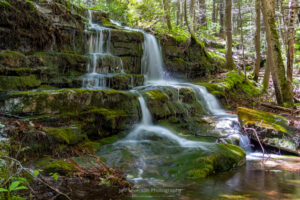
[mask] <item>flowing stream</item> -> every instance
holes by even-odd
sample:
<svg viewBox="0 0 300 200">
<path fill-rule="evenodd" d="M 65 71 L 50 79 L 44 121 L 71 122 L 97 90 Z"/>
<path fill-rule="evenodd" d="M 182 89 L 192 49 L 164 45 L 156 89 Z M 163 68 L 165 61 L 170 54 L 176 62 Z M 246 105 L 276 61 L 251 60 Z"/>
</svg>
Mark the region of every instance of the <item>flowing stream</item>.
<svg viewBox="0 0 300 200">
<path fill-rule="evenodd" d="M 246 199 L 251 196 L 254 199 L 276 199 L 273 197 L 292 198 L 299 197 L 300 193 L 300 187 L 295 187 L 300 185 L 300 175 L 283 169 L 278 166 L 273 168 L 263 167 L 259 164 L 262 158 L 261 154 L 252 152 L 250 142 L 247 136 L 240 135 L 240 126 L 236 115 L 229 114 L 222 108 L 215 97 L 207 91 L 205 87 L 192 84 L 179 82 L 165 78 L 164 67 L 162 56 L 159 44 L 154 36 L 141 30 L 123 26 L 117 22 L 113 21 L 111 22 L 127 30 L 143 32 L 145 38 L 143 46 L 144 52 L 142 60 L 142 73 L 145 77 L 145 87 L 172 87 L 176 88 L 185 87 L 191 88 L 195 92 L 197 100 L 205 110 L 208 116 L 213 118 L 216 125 L 215 129 L 223 135 L 227 135 L 231 139 L 239 139 L 240 146 L 247 152 L 247 163 L 245 167 L 229 172 L 223 173 L 208 177 L 202 181 L 174 181 L 173 177 L 178 177 L 181 169 L 189 166 L 179 166 L 178 161 L 187 160 L 194 157 L 202 151 L 213 152 L 214 148 L 211 143 L 189 139 L 179 136 L 167 128 L 153 124 L 151 114 L 143 97 L 139 92 L 139 87 L 131 91 L 139 95 L 139 101 L 142 113 L 142 118 L 140 123 L 136 125 L 130 133 L 125 137 L 112 144 L 105 145 L 97 155 L 106 160 L 109 165 L 120 168 L 128 174 L 128 179 L 132 181 L 140 188 L 172 188 L 175 190 L 162 190 L 158 192 L 149 190 L 136 190 L 134 193 L 135 197 L 150 197 L 156 199 L 173 198 L 184 199 Z M 294 160 L 296 164 L 300 161 Z"/>
</svg>

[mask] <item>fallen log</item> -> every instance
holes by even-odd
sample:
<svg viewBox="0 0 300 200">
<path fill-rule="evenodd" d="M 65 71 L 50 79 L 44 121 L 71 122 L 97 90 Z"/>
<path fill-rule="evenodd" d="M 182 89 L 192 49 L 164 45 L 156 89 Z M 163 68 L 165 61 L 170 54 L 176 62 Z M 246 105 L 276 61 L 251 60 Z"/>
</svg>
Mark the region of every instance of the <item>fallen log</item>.
<svg viewBox="0 0 300 200">
<path fill-rule="evenodd" d="M 262 106 L 274 109 L 280 110 L 286 112 L 288 112 L 292 114 L 296 114 L 300 113 L 300 110 L 295 110 L 279 106 L 270 104 L 262 103 L 259 104 L 262 105 Z"/>
</svg>

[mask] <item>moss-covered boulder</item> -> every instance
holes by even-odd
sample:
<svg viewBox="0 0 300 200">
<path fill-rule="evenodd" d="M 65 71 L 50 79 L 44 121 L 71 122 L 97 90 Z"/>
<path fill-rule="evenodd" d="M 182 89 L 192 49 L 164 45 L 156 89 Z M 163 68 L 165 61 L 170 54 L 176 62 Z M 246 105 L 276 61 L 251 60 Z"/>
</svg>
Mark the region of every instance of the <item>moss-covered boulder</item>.
<svg viewBox="0 0 300 200">
<path fill-rule="evenodd" d="M 188 178 L 195 179 L 203 178 L 207 177 L 207 176 L 215 173 L 227 171 L 236 168 L 243 166 L 246 162 L 246 153 L 239 147 L 234 145 L 226 144 L 217 144 L 216 147 L 215 152 L 208 156 L 199 157 L 195 159 L 191 162 L 190 166 L 188 165 L 187 164 L 188 168 L 193 168 L 191 169 L 180 169 L 182 170 L 186 170 L 186 174 Z"/>
<path fill-rule="evenodd" d="M 257 133 L 260 138 L 260 141 L 265 145 L 277 148 L 277 149 L 282 150 L 296 154 L 300 155 L 300 148 L 299 141 L 300 137 L 287 125 L 288 121 L 287 119 L 281 116 L 276 115 L 272 113 L 265 112 L 251 109 L 242 107 L 238 107 L 238 116 L 242 126 L 249 127 L 256 129 Z M 257 138 L 254 132 L 250 130 L 248 130 L 249 135 L 253 140 L 257 141 Z"/>
<path fill-rule="evenodd" d="M 181 118 L 181 119 L 204 114 L 204 112 L 201 105 L 197 102 L 196 97 L 194 92 L 191 88 L 185 87 L 177 87 L 179 88 L 164 86 L 166 87 L 159 87 L 155 88 L 151 87 L 143 89 L 142 93 L 146 100 L 147 104 L 152 116 L 156 120 L 167 119 L 173 117 Z"/>
</svg>

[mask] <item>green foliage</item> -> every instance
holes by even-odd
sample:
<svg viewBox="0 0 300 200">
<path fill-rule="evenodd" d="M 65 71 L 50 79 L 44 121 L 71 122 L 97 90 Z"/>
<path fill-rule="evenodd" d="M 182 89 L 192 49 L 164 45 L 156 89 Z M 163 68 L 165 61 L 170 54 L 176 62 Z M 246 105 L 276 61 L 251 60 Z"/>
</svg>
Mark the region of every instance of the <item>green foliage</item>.
<svg viewBox="0 0 300 200">
<path fill-rule="evenodd" d="M 21 190 L 27 190 L 28 181 L 26 178 L 22 177 L 20 171 L 14 167 L 11 167 L 11 163 L 8 162 L 1 159 L 0 160 L 0 199 L 11 200 L 25 200 L 25 198 L 19 196 L 16 192 L 17 192 Z M 11 175 L 14 174 L 14 176 Z M 16 172 L 14 171 L 17 170 Z"/>
</svg>

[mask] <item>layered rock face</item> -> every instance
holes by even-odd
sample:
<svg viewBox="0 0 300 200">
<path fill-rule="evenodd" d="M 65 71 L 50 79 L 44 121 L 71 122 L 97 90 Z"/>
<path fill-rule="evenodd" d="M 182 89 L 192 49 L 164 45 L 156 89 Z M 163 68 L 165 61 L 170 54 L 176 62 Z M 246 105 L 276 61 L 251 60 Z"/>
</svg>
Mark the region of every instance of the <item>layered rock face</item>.
<svg viewBox="0 0 300 200">
<path fill-rule="evenodd" d="M 35 89 L 45 85 L 60 88 L 78 88 L 82 86 L 82 77 L 86 72 L 86 67 L 91 60 L 87 55 L 89 38 L 96 33 L 84 31 L 88 25 L 87 10 L 79 7 L 73 6 L 71 11 L 71 5 L 64 1 L 49 2 L 47 1 L 39 1 L 38 5 L 30 1 L 26 1 L 20 0 L 16 1 L 8 0 L 0 5 L 1 14 L 0 31 L 0 79 L 3 80 L 0 84 L 0 90 L 4 91 L 13 90 L 24 90 Z M 143 33 L 119 30 L 109 22 L 108 14 L 99 11 L 92 13 L 93 20 L 100 24 L 111 28 L 111 44 L 112 54 L 118 57 L 108 56 L 98 63 L 100 68 L 106 69 L 107 73 L 113 73 L 117 62 L 121 59 L 126 75 L 110 77 L 107 81 L 111 82 L 111 88 L 118 89 L 128 89 L 143 84 L 143 77 L 140 75 L 141 71 L 141 65 Z"/>
<path fill-rule="evenodd" d="M 185 42 L 179 41 L 173 38 L 169 37 L 162 37 L 161 44 L 164 57 L 166 70 L 169 72 L 172 77 L 175 77 L 187 79 L 191 78 L 207 76 L 208 75 L 215 74 L 220 72 L 224 66 L 225 60 L 219 56 L 215 55 L 212 55 L 206 51 L 204 45 L 199 42 L 193 40 Z"/>
</svg>

